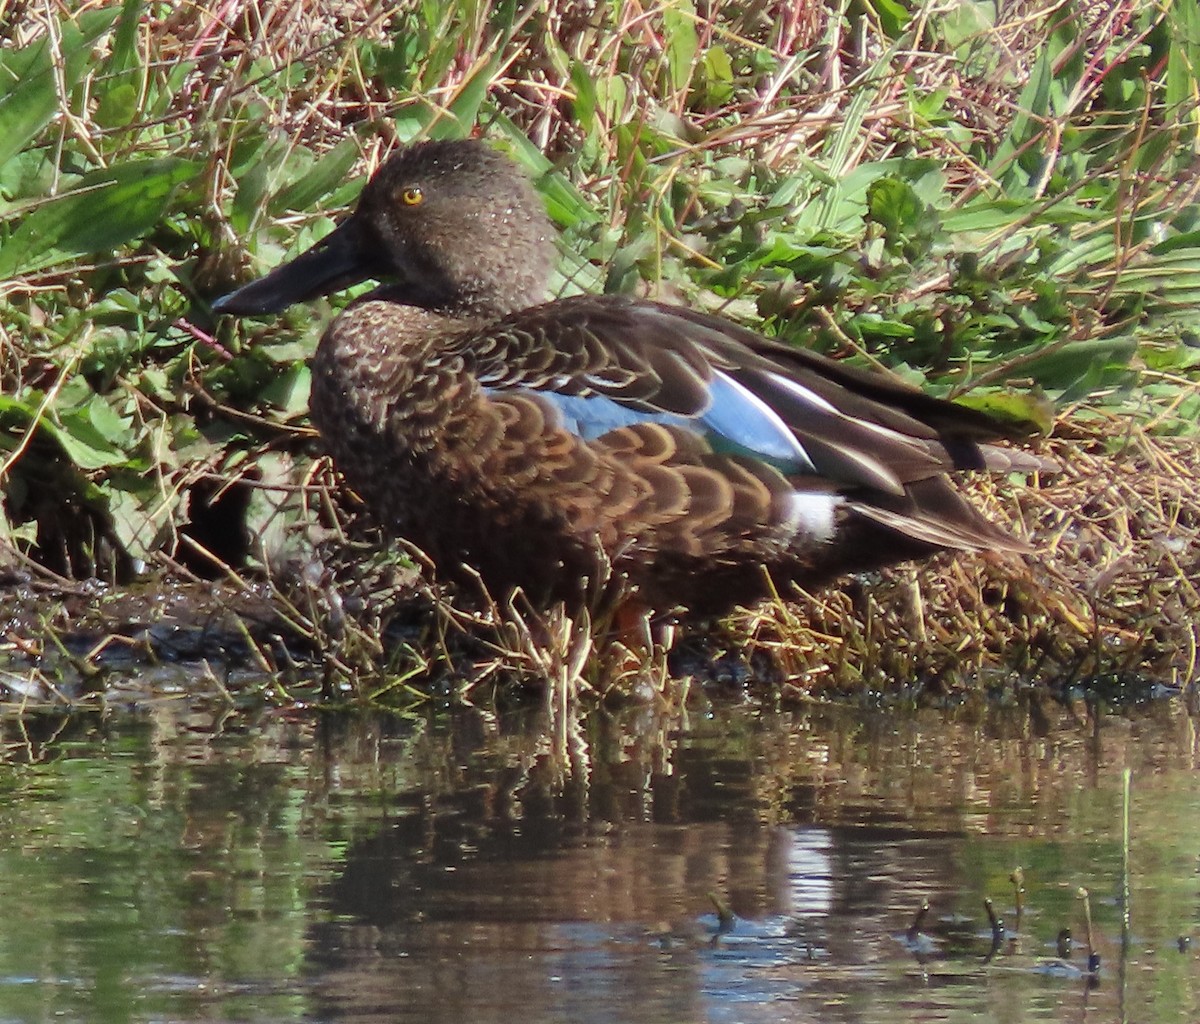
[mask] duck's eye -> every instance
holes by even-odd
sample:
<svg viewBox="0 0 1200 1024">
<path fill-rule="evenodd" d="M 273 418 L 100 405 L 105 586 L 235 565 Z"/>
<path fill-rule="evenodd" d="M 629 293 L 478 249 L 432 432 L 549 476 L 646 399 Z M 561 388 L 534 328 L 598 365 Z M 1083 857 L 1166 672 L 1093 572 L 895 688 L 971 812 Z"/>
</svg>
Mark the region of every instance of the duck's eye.
<svg viewBox="0 0 1200 1024">
<path fill-rule="evenodd" d="M 410 207 L 420 205 L 423 201 L 423 190 L 419 187 L 415 186 L 411 186 L 403 189 L 400 193 L 400 199 L 403 204 Z"/>
</svg>

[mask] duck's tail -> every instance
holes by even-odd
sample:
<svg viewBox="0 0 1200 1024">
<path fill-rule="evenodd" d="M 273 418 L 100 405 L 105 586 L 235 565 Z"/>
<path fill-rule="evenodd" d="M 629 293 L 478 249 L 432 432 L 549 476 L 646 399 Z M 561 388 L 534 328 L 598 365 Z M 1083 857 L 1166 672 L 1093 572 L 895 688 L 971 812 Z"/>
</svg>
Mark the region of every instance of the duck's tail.
<svg viewBox="0 0 1200 1024">
<path fill-rule="evenodd" d="M 934 477 L 906 485 L 904 496 L 893 501 L 847 501 L 848 516 L 885 528 L 902 545 L 916 544 L 916 558 L 924 553 L 920 548 L 972 551 L 1001 551 L 1028 555 L 1033 549 L 1030 544 L 986 519 L 962 497 L 946 477 Z"/>
</svg>

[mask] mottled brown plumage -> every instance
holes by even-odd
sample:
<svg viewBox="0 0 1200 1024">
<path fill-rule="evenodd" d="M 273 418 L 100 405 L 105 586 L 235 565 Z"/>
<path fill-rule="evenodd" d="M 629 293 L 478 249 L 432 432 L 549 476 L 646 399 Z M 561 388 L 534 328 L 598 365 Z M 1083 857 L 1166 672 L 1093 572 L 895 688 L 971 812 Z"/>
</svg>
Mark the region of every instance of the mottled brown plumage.
<svg viewBox="0 0 1200 1024">
<path fill-rule="evenodd" d="M 986 521 L 955 491 L 949 473 L 985 467 L 1001 455 L 983 443 L 1001 432 L 988 417 L 897 383 L 769 340 L 720 318 L 622 296 L 586 296 L 542 302 L 553 249 L 548 221 L 532 188 L 509 160 L 476 141 L 416 144 L 391 158 L 367 184 L 355 212 L 332 235 L 296 260 L 218 302 L 218 312 L 266 313 L 370 277 L 391 282 L 348 308 L 323 335 L 313 366 L 312 415 L 337 466 L 389 530 L 424 549 L 441 571 L 453 576 L 464 563 L 479 571 L 494 595 L 520 586 L 535 603 L 576 599 L 611 567 L 610 595 L 633 594 L 653 607 L 715 612 L 766 594 L 765 567 L 776 580 L 811 586 L 845 573 L 925 556 L 942 549 L 1026 551 L 1026 546 Z"/>
</svg>

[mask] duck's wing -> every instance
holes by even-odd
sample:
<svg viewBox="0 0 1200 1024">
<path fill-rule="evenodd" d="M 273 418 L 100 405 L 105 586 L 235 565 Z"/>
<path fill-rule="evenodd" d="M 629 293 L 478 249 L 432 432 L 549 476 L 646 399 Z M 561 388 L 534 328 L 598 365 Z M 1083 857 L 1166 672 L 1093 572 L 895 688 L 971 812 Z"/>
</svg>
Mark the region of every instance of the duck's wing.
<svg viewBox="0 0 1200 1024">
<path fill-rule="evenodd" d="M 714 452 L 756 458 L 811 488 L 819 479 L 841 493 L 861 489 L 899 496 L 911 485 L 959 469 L 984 469 L 985 455 L 978 442 L 1004 434 L 991 418 L 878 375 L 859 372 L 820 355 L 778 344 L 719 318 L 668 305 L 613 296 L 581 296 L 525 310 L 460 341 L 463 356 L 472 362 L 474 376 L 484 388 L 495 391 L 518 389 L 542 395 L 555 408 L 564 426 L 587 441 L 640 424 L 687 430 L 701 437 Z"/>
</svg>

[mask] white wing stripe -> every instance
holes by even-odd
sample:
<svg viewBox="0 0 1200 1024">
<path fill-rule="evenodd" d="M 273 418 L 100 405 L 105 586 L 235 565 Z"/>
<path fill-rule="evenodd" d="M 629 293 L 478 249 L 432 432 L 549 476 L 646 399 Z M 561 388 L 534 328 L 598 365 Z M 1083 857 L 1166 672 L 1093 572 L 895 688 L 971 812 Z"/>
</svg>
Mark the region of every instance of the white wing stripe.
<svg viewBox="0 0 1200 1024">
<path fill-rule="evenodd" d="M 890 427 L 849 416 L 815 393 L 797 382 L 778 374 L 767 373 L 771 383 L 796 398 L 814 407 L 822 413 L 853 422 L 857 428 L 875 433 L 895 442 L 904 443 L 917 450 L 927 450 L 919 440 L 910 437 Z"/>
<path fill-rule="evenodd" d="M 845 416 L 835 406 L 812 391 L 795 381 L 776 373 L 768 373 L 767 375 L 773 384 L 781 389 L 790 393 L 801 401 L 827 413 L 841 417 Z"/>
</svg>

